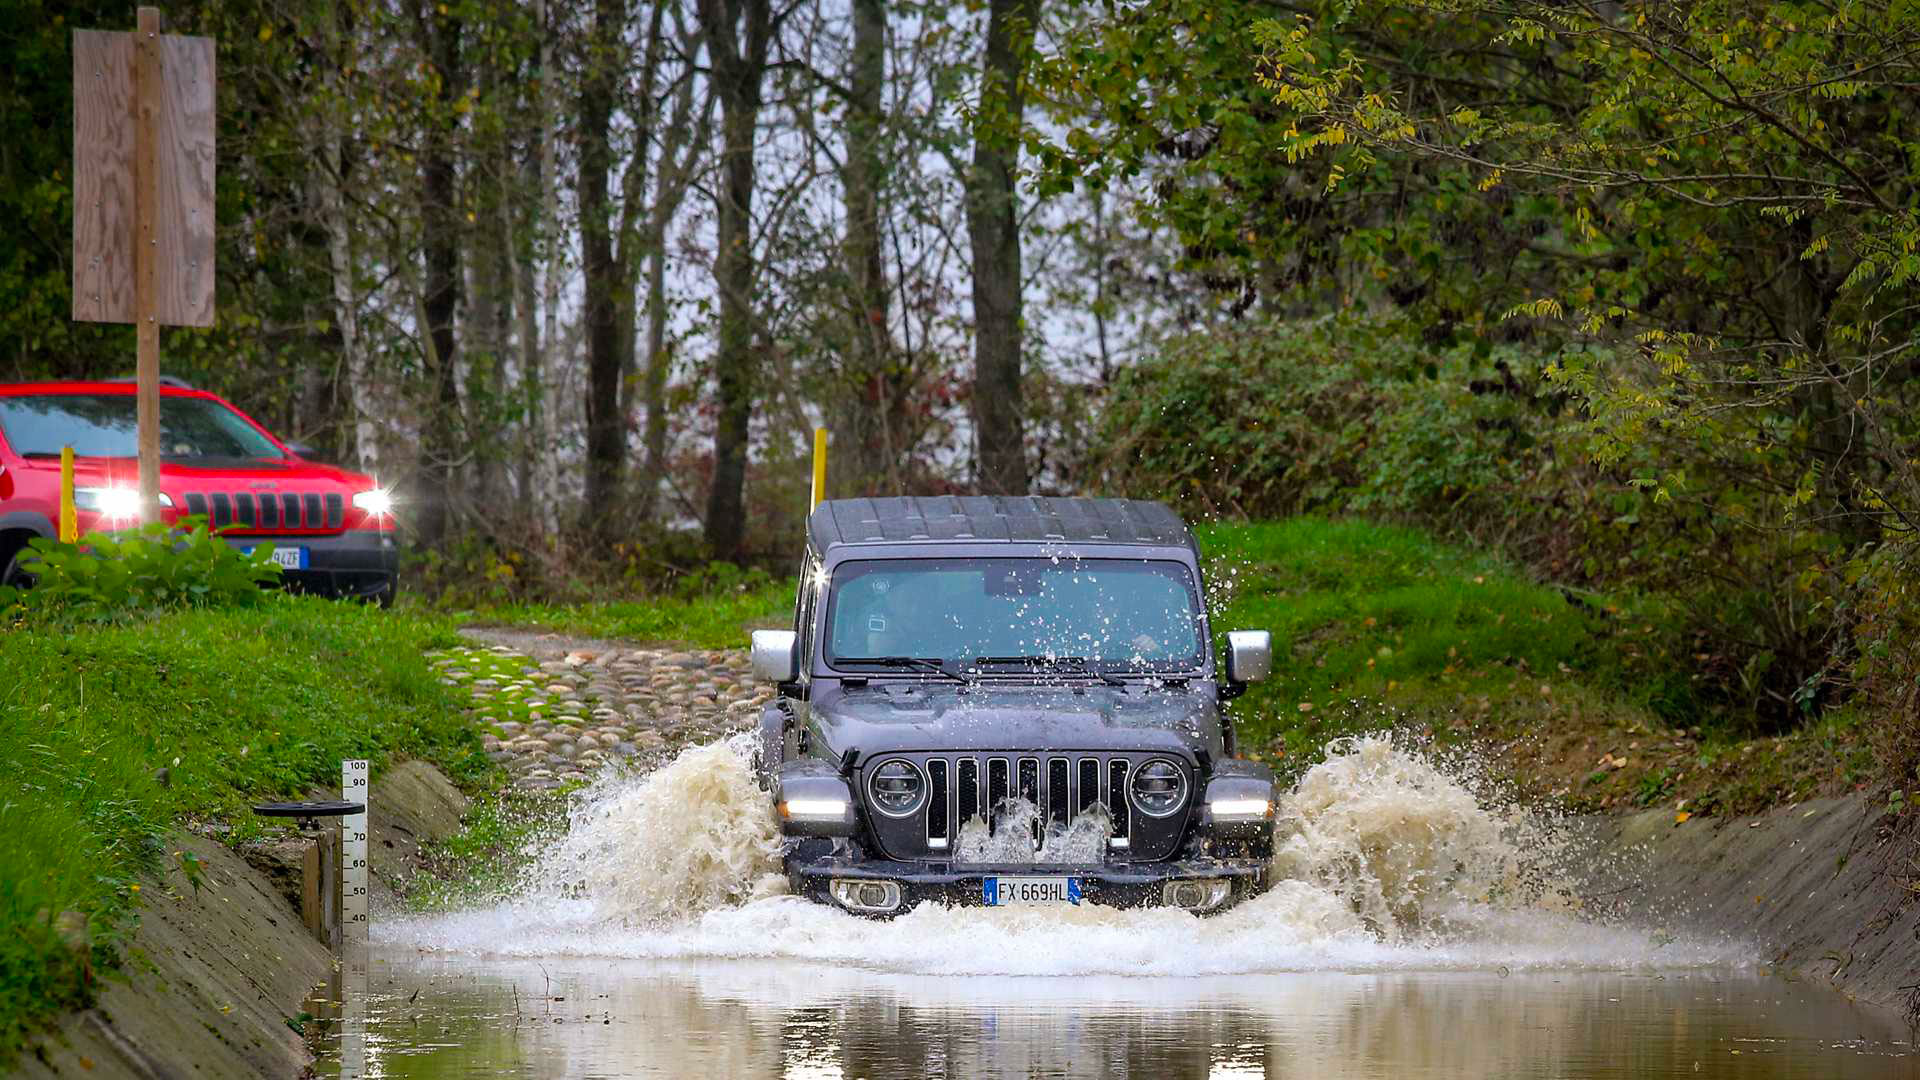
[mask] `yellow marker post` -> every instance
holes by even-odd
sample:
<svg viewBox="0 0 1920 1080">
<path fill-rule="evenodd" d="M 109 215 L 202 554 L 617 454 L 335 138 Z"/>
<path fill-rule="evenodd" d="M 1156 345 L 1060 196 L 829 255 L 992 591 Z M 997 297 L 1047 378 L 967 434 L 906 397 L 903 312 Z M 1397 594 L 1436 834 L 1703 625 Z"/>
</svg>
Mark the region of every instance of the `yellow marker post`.
<svg viewBox="0 0 1920 1080">
<path fill-rule="evenodd" d="M 812 484 L 810 509 L 817 507 L 825 498 L 826 477 L 827 431 L 824 427 L 815 427 L 814 432 L 814 442 Z"/>
<path fill-rule="evenodd" d="M 65 543 L 75 543 L 78 539 L 74 486 L 74 452 L 72 446 L 65 446 L 61 452 L 60 497 L 59 508 L 58 539 Z"/>
</svg>

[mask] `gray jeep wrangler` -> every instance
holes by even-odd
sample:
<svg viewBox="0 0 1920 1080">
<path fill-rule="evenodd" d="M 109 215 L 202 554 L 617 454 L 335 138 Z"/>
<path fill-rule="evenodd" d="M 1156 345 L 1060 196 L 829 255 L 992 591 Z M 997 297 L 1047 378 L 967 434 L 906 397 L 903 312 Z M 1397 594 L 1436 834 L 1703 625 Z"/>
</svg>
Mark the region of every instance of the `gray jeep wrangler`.
<svg viewBox="0 0 1920 1080">
<path fill-rule="evenodd" d="M 1265 887 L 1273 840 L 1273 775 L 1264 765 L 1238 759 L 1224 703 L 1270 671 L 1270 636 L 1264 631 L 1229 632 L 1224 673 L 1214 665 L 1196 539 L 1177 515 L 1161 504 L 1119 499 L 940 497 L 826 501 L 810 517 L 793 630 L 757 630 L 752 642 L 753 669 L 780 689 L 761 717 L 759 769 L 785 834 L 785 870 L 796 893 L 867 916 L 896 916 L 918 903 L 1170 905 L 1202 913 L 1218 912 Z"/>
</svg>

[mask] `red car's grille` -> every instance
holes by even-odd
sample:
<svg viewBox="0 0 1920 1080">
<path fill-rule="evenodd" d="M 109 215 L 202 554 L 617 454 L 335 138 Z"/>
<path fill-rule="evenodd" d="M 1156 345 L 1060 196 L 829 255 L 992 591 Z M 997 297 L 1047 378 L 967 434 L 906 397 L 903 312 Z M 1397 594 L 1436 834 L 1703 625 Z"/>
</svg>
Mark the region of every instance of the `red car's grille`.
<svg viewBox="0 0 1920 1080">
<path fill-rule="evenodd" d="M 207 517 L 214 528 L 236 527 L 242 529 L 297 531 L 339 530 L 344 526 L 345 500 L 341 494 L 282 494 L 243 492 L 190 492 L 183 495 L 187 514 Z"/>
</svg>

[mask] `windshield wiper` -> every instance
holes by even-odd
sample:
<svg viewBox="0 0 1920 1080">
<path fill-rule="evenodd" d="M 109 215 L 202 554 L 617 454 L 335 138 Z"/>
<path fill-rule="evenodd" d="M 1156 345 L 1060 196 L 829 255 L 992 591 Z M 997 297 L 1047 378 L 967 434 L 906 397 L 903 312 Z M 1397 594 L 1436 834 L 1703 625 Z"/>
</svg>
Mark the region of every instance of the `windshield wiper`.
<svg viewBox="0 0 1920 1080">
<path fill-rule="evenodd" d="M 834 658 L 833 663 L 837 666 L 861 664 L 893 668 L 918 670 L 940 675 L 963 684 L 971 684 L 972 680 L 965 675 L 950 669 L 942 659 L 907 656 L 886 656 L 882 657 L 848 657 Z"/>
<path fill-rule="evenodd" d="M 1127 686 L 1126 681 L 1101 669 L 1087 658 L 1078 656 L 1059 656 L 1029 655 L 1022 656 L 978 657 L 974 662 L 976 668 L 988 665 L 1006 665 L 1021 664 L 1036 670 L 1048 670 L 1094 676 L 1111 686 Z"/>
</svg>

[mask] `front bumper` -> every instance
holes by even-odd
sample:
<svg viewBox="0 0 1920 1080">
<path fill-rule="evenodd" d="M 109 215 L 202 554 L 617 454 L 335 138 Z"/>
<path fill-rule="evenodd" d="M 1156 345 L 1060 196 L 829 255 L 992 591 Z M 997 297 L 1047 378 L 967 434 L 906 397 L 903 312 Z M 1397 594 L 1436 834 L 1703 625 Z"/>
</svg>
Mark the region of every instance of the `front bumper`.
<svg viewBox="0 0 1920 1080">
<path fill-rule="evenodd" d="M 1071 877 L 1081 880 L 1081 903 L 1118 907 L 1160 906 L 1168 882 L 1195 880 L 1227 880 L 1231 885 L 1227 900 L 1203 912 L 1216 915 L 1266 888 L 1271 863 L 1265 859 L 1192 858 L 1149 863 L 1084 865 L 978 864 L 900 861 L 808 852 L 812 844 L 798 844 L 785 858 L 790 891 L 818 902 L 839 906 L 830 894 L 833 880 L 897 882 L 903 895 L 898 915 L 925 901 L 957 906 L 985 906 L 983 882 L 992 877 Z"/>
<path fill-rule="evenodd" d="M 263 546 L 307 548 L 308 553 L 306 569 L 283 569 L 282 580 L 289 591 L 329 596 L 376 598 L 391 594 L 399 566 L 396 532 L 365 529 L 352 529 L 333 535 L 253 535 L 225 537 L 232 546 L 247 548 Z"/>
</svg>

